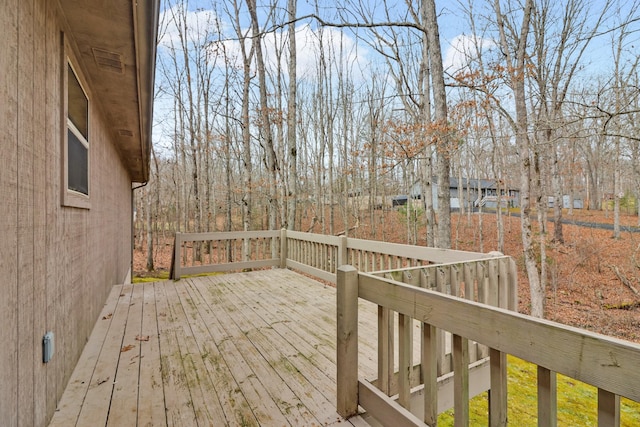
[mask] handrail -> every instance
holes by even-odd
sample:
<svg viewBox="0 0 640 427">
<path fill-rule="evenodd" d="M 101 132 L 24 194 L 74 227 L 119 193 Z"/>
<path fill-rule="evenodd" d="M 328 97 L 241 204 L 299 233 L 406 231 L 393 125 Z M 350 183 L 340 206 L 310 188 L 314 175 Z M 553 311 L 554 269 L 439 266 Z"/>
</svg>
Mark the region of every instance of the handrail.
<svg viewBox="0 0 640 427">
<path fill-rule="evenodd" d="M 539 397 L 539 425 L 555 425 L 555 372 L 598 387 L 598 421 L 600 426 L 619 425 L 619 396 L 640 402 L 640 371 L 637 366 L 640 345 L 500 308 L 409 285 L 378 275 L 359 272 L 351 266 L 342 266 L 339 270 L 337 289 L 338 347 L 337 355 L 338 375 L 338 413 L 345 417 L 356 414 L 358 405 L 380 420 L 393 419 L 395 425 L 425 425 L 423 421 L 431 424 L 437 415 L 437 402 L 435 364 L 436 343 L 431 338 L 436 327 L 453 333 L 454 349 L 454 380 L 457 385 L 454 408 L 455 425 L 469 425 L 468 403 L 469 371 L 466 341 L 472 340 L 491 347 L 491 396 L 489 408 L 490 426 L 506 426 L 506 379 L 497 368 L 506 363 L 506 355 L 510 354 L 538 365 L 541 378 L 538 383 Z M 417 416 L 408 411 L 408 402 L 400 398 L 395 402 L 367 381 L 357 378 L 358 348 L 357 327 L 358 297 L 423 323 L 422 369 L 423 374 L 421 416 Z M 401 397 L 410 390 L 398 390 Z"/>
</svg>

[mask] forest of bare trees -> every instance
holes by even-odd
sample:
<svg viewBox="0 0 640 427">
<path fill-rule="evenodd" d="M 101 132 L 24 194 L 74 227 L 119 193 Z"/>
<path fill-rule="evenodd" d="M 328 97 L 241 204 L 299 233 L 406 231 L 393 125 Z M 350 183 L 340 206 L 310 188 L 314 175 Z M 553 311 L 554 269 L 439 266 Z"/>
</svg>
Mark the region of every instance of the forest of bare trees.
<svg viewBox="0 0 640 427">
<path fill-rule="evenodd" d="M 157 58 L 154 139 L 150 182 L 136 193 L 137 238 L 146 242 L 149 254 L 147 268 L 153 269 L 153 245 L 177 231 L 217 231 L 285 228 L 331 234 L 347 233 L 365 223 L 374 237 L 381 238 L 373 217 L 391 207 L 391 199 L 420 187 L 427 245 L 451 248 L 450 196 L 449 177 L 498 180 L 503 189 L 518 188 L 524 258 L 532 299 L 532 315 L 542 316 L 546 275 L 545 248 L 550 241 L 563 244 L 562 217 L 573 210 L 574 200 L 582 200 L 585 209 L 613 209 L 615 238 L 620 236 L 620 208 L 633 205 L 640 194 L 640 84 L 638 72 L 640 33 L 640 1 L 510 0 L 409 1 L 347 0 L 339 6 L 329 1 L 227 0 L 223 1 L 163 0 Z M 532 221 L 545 225 L 548 219 L 554 223 L 553 235 L 533 229 Z M 459 188 L 462 214 L 473 203 Z M 413 244 L 417 237 L 408 231 L 407 238 Z M 561 209 L 568 196 L 569 209 Z"/>
</svg>

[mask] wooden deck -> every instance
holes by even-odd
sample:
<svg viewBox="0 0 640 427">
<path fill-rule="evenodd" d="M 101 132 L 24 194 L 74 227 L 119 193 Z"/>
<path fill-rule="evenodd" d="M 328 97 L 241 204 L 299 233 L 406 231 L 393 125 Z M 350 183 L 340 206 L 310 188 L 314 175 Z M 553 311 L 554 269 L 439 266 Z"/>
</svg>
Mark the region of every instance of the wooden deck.
<svg viewBox="0 0 640 427">
<path fill-rule="evenodd" d="M 59 405 L 50 426 L 154 426 L 305 426 L 368 425 L 360 416 L 344 421 L 336 412 L 336 290 L 289 270 L 275 269 L 144 284 L 115 286 L 93 331 Z M 376 338 L 376 308 L 363 301 L 360 310 L 360 335 L 371 339 L 360 343 L 360 376 L 375 377 L 376 361 L 370 358 L 377 353 L 373 346 Z"/>
</svg>

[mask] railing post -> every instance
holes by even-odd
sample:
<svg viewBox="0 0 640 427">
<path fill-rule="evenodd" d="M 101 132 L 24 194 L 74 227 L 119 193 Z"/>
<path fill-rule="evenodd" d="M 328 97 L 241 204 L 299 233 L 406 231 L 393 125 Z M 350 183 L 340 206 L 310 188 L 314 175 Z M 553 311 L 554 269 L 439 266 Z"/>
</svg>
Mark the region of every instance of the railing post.
<svg viewBox="0 0 640 427">
<path fill-rule="evenodd" d="M 356 269 L 349 265 L 343 265 L 337 269 L 337 351 L 336 355 L 337 375 L 337 413 L 346 418 L 357 415 L 358 409 L 358 274 Z"/>
<path fill-rule="evenodd" d="M 287 236 L 286 229 L 282 227 L 280 235 L 280 268 L 285 269 L 286 267 L 286 263 L 288 256 L 288 251 Z"/>
<path fill-rule="evenodd" d="M 173 253 L 174 260 L 173 271 L 173 275 L 172 280 L 179 280 L 181 275 L 181 250 L 182 240 L 181 233 L 176 232 L 174 242 L 174 255 Z"/>
<path fill-rule="evenodd" d="M 347 237 L 343 235 L 344 236 L 340 236 L 339 241 L 338 248 L 338 252 L 337 256 L 338 256 L 337 262 L 337 266 L 335 267 L 339 267 L 348 263 L 347 250 Z"/>
</svg>

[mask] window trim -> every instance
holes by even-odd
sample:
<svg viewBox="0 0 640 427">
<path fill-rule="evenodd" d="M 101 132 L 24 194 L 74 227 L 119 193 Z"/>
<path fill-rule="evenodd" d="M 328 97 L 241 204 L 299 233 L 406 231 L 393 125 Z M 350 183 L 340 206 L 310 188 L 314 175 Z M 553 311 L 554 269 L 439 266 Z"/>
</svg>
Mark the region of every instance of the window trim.
<svg viewBox="0 0 640 427">
<path fill-rule="evenodd" d="M 62 61 L 62 89 L 61 94 L 62 100 L 61 128 L 62 132 L 61 156 L 62 160 L 61 171 L 61 183 L 62 205 L 66 207 L 72 207 L 84 209 L 91 209 L 91 204 L 90 200 L 91 192 L 91 150 L 90 146 L 91 136 L 91 98 L 86 88 L 88 85 L 69 46 L 65 40 L 64 45 Z M 69 189 L 69 177 L 68 173 L 69 159 L 69 146 L 68 133 L 70 130 L 87 149 L 87 194 L 75 190 Z M 87 139 L 83 136 L 81 131 L 78 130 L 69 117 L 69 77 L 68 73 L 71 68 L 87 100 Z"/>
</svg>

